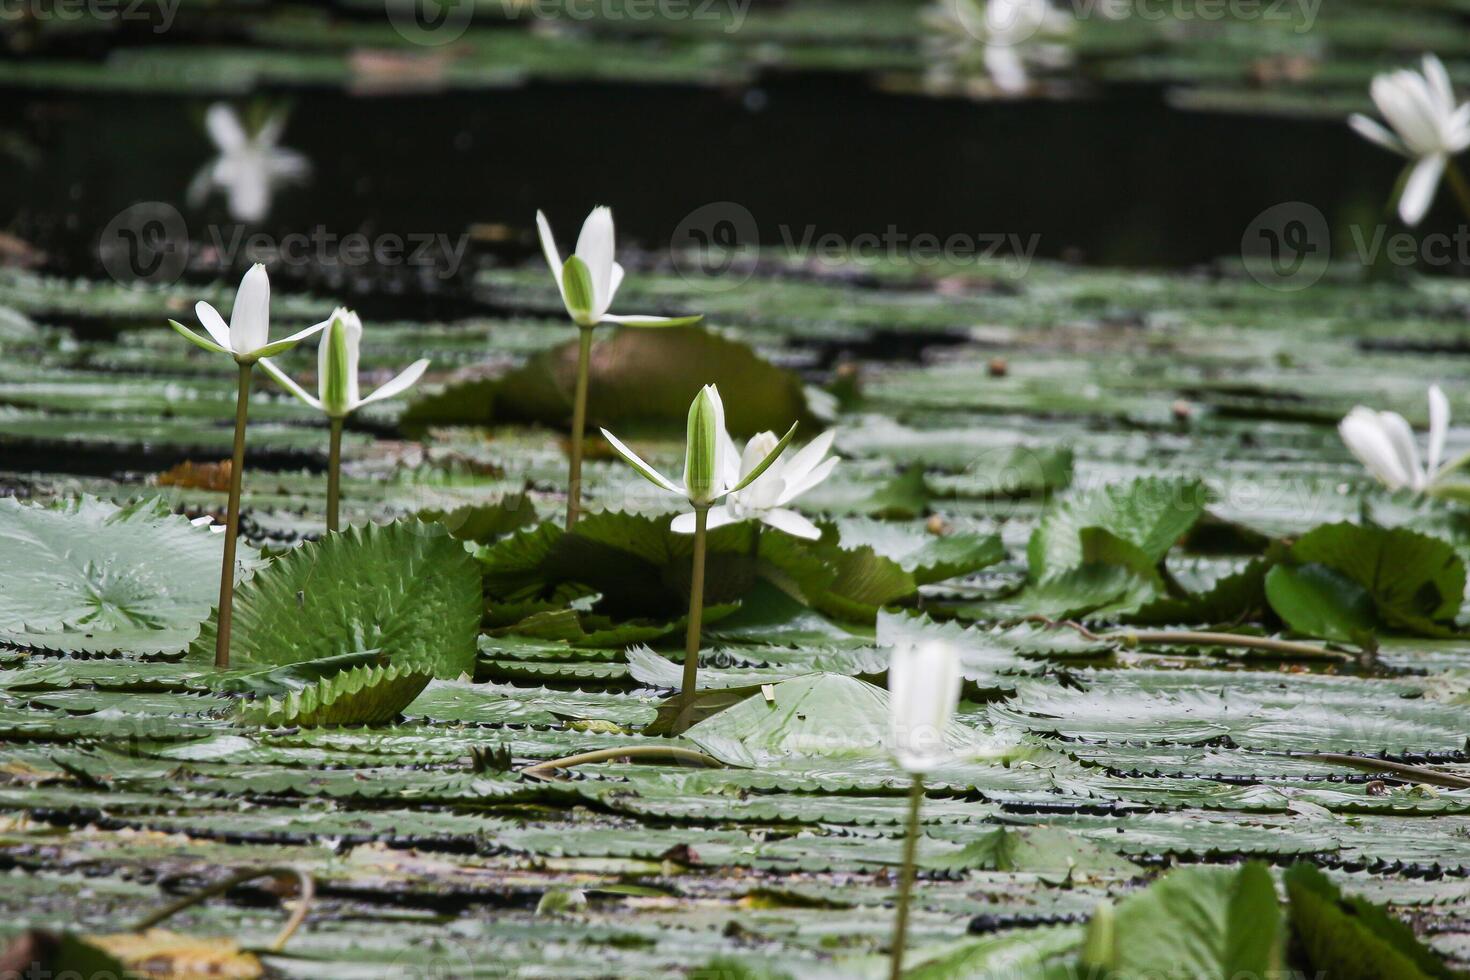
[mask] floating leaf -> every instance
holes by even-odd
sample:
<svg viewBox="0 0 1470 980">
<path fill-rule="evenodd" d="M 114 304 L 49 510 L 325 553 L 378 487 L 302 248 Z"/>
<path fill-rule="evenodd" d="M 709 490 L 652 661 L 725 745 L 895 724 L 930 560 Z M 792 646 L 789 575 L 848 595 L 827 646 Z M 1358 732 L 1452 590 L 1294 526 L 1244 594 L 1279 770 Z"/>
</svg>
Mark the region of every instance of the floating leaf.
<svg viewBox="0 0 1470 980">
<path fill-rule="evenodd" d="M 1345 575 L 1325 565 L 1310 563 L 1297 566 L 1275 566 L 1265 578 L 1266 594 L 1273 610 L 1294 632 L 1340 642 L 1358 643 L 1371 634 L 1377 624 L 1374 600 L 1368 590 Z"/>
<path fill-rule="evenodd" d="M 407 520 L 386 526 L 358 526 L 300 546 L 276 560 L 235 593 L 232 648 L 240 664 L 291 664 L 377 648 L 393 665 L 427 664 L 438 677 L 452 678 L 473 670 L 482 605 L 479 569 L 470 554 L 441 527 Z M 211 620 L 191 649 L 191 656 L 206 657 L 213 649 L 215 628 Z"/>
<path fill-rule="evenodd" d="M 399 665 L 354 667 L 333 674 L 279 697 L 271 697 L 242 704 L 238 712 L 242 722 L 267 727 L 354 725 L 382 724 L 391 721 L 419 696 L 434 676 L 427 663 L 421 662 Z"/>
<path fill-rule="evenodd" d="M 1466 581 L 1465 563 L 1452 546 L 1438 539 L 1403 528 L 1387 529 L 1348 523 L 1323 525 L 1302 536 L 1291 549 L 1291 557 L 1298 562 L 1318 564 L 1337 571 L 1369 592 L 1380 619 L 1389 627 L 1430 635 L 1443 635 L 1454 632 L 1449 622 L 1456 616 L 1462 603 Z"/>
<path fill-rule="evenodd" d="M 0 588 L 0 639 L 18 645 L 77 652 L 110 651 L 153 653 L 182 650 L 196 634 L 217 600 L 223 538 L 170 513 L 160 500 L 144 500 L 123 508 L 88 496 L 49 507 L 25 503 L 11 498 L 0 499 L 0 562 L 7 570 Z M 255 550 L 240 546 L 240 568 L 246 573 L 259 563 Z"/>
</svg>

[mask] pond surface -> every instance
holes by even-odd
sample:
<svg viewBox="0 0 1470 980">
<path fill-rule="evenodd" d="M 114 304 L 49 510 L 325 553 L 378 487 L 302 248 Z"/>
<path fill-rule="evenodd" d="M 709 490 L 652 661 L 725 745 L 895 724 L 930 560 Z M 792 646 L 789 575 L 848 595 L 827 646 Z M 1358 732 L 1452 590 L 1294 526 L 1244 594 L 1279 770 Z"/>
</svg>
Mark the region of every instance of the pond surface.
<svg viewBox="0 0 1470 980">
<path fill-rule="evenodd" d="M 1003 251 L 1103 264 L 1188 266 L 1239 253 L 1241 234 L 1259 212 L 1283 201 L 1309 201 L 1333 219 L 1374 217 L 1397 173 L 1397 160 L 1354 136 L 1343 123 L 1172 110 L 1155 88 L 1120 88 L 1097 100 L 978 102 L 884 93 L 853 79 L 792 77 L 749 88 L 547 84 L 473 93 L 368 97 L 305 89 L 266 102 L 291 111 L 281 144 L 302 153 L 313 169 L 309 182 L 279 189 L 267 218 L 248 228 L 278 237 L 292 231 L 458 237 L 473 226 L 504 226 L 491 250 L 522 257 L 534 250 L 530 219 L 538 207 L 567 229 L 595 202 L 614 205 L 623 241 L 661 250 L 689 213 L 712 202 L 734 202 L 749 212 L 759 243 L 797 251 L 856 240 L 856 248 L 925 247 L 923 236 L 968 236 L 979 251 L 1000 236 Z M 0 130 L 25 154 L 19 177 L 0 187 L 0 211 L 13 231 L 45 251 L 57 271 L 99 275 L 95 237 L 120 211 L 139 201 L 164 201 L 182 210 L 194 241 L 230 241 L 239 231 L 217 195 L 198 208 L 186 203 L 186 188 L 213 153 L 202 123 L 207 100 L 129 95 L 49 95 L 14 89 L 4 93 Z"/>
</svg>

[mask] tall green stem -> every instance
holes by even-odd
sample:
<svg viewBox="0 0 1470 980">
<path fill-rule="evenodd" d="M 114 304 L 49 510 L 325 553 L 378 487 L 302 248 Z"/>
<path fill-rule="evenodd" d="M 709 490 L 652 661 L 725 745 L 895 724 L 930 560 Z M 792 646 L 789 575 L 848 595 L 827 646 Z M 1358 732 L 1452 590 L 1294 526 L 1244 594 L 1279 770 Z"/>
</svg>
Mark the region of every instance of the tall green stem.
<svg viewBox="0 0 1470 980">
<path fill-rule="evenodd" d="M 326 526 L 329 533 L 338 531 L 339 519 L 341 442 L 345 418 L 333 416 L 329 422 L 330 430 L 327 493 L 327 505 Z"/>
<path fill-rule="evenodd" d="M 218 607 L 218 628 L 216 644 L 215 662 L 216 668 L 227 669 L 230 663 L 230 643 L 236 547 L 239 527 L 240 502 L 244 462 L 245 443 L 252 363 L 240 363 L 227 518 Z"/>
<path fill-rule="evenodd" d="M 915 774 L 913 781 L 909 802 L 907 833 L 904 846 L 900 890 L 894 931 L 890 952 L 891 959 L 890 980 L 900 980 L 906 944 L 910 901 L 915 874 L 921 805 L 924 797 L 923 776 Z"/>
<path fill-rule="evenodd" d="M 701 639 L 704 592 L 708 505 L 695 505 L 695 528 L 691 586 L 681 696 L 684 704 L 675 727 L 681 731 L 691 722 L 694 696 L 697 690 L 697 671 Z"/>
<path fill-rule="evenodd" d="M 566 530 L 572 530 L 580 513 L 581 473 L 590 365 L 590 357 L 593 333 L 593 327 L 581 327 L 572 426 L 566 521 Z"/>
</svg>

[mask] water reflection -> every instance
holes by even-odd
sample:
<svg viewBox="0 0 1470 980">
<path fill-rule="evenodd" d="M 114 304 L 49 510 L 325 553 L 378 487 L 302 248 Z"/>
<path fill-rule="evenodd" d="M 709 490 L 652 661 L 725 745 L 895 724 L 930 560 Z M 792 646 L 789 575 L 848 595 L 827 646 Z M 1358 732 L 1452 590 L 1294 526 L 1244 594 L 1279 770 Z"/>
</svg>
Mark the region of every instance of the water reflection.
<svg viewBox="0 0 1470 980">
<path fill-rule="evenodd" d="M 286 112 L 271 113 L 251 133 L 231 106 L 217 102 L 206 112 L 205 127 L 220 154 L 198 171 L 189 187 L 187 197 L 191 206 L 198 207 L 214 192 L 223 192 L 230 216 L 238 222 L 253 223 L 263 220 L 269 213 L 273 195 L 281 186 L 304 182 L 310 174 L 310 163 L 301 153 L 277 145 L 286 122 Z"/>
</svg>

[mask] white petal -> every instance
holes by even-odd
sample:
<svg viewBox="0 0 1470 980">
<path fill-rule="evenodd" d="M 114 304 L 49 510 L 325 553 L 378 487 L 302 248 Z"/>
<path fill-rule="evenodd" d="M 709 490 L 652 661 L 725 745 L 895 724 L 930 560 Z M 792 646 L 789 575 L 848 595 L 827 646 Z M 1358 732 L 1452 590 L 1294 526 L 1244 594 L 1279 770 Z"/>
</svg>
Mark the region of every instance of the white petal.
<svg viewBox="0 0 1470 980">
<path fill-rule="evenodd" d="M 761 516 L 761 521 L 779 530 L 797 537 L 812 540 L 821 538 L 821 530 L 805 517 L 794 511 L 787 509 L 775 509 L 767 512 Z"/>
<path fill-rule="evenodd" d="M 227 103 L 215 103 L 207 110 L 205 118 L 206 129 L 218 148 L 225 152 L 239 151 L 247 145 L 248 137 L 237 115 Z"/>
<path fill-rule="evenodd" d="M 719 475 L 722 487 L 732 486 L 739 481 L 741 471 L 742 459 L 737 450 L 734 442 L 726 429 L 722 428 L 718 431 L 721 442 L 721 460 L 722 470 Z"/>
<path fill-rule="evenodd" d="M 1416 489 L 1421 489 L 1423 482 L 1423 472 L 1420 466 L 1419 455 L 1412 428 L 1399 413 L 1381 410 L 1378 414 L 1382 430 L 1391 443 L 1401 466 L 1411 476 L 1411 485 Z"/>
<path fill-rule="evenodd" d="M 787 463 L 784 472 L 787 482 L 793 484 L 800 483 L 824 458 L 831 447 L 835 438 L 835 430 L 829 429 L 818 436 L 791 457 Z"/>
<path fill-rule="evenodd" d="M 207 302 L 200 301 L 196 303 L 195 312 L 202 325 L 215 343 L 227 350 L 231 350 L 231 342 L 229 329 L 220 314 Z"/>
<path fill-rule="evenodd" d="M 264 161 L 252 156 L 247 160 L 237 161 L 238 165 L 231 170 L 229 180 L 226 185 L 227 207 L 233 220 L 245 223 L 258 223 L 269 214 L 272 194 L 269 173 L 264 165 Z"/>
<path fill-rule="evenodd" d="M 742 519 L 737 517 L 732 510 L 724 506 L 710 508 L 707 515 L 707 529 L 710 530 L 733 523 L 738 523 Z"/>
<path fill-rule="evenodd" d="M 268 277 L 264 265 L 256 263 L 243 277 L 232 309 L 229 330 L 232 350 L 238 353 L 254 351 L 265 346 L 268 340 L 270 289 Z"/>
<path fill-rule="evenodd" d="M 1395 153 L 1407 156 L 1408 152 L 1402 141 L 1388 129 L 1375 120 L 1362 114 L 1355 113 L 1349 117 L 1348 121 L 1351 128 L 1361 136 Z"/>
<path fill-rule="evenodd" d="M 1427 212 L 1446 164 L 1446 157 L 1442 154 L 1434 154 L 1423 158 L 1413 165 L 1413 169 L 1404 187 L 1399 204 L 1400 217 L 1408 225 L 1413 226 L 1418 224 Z"/>
<path fill-rule="evenodd" d="M 297 398 L 317 410 L 322 410 L 322 404 L 320 400 L 306 391 L 297 383 L 282 371 L 267 358 L 262 358 L 257 362 L 268 374 Z"/>
<path fill-rule="evenodd" d="M 670 523 L 670 529 L 673 533 L 684 534 L 691 534 L 695 533 L 696 527 L 696 515 L 692 512 L 677 515 Z"/>
<path fill-rule="evenodd" d="M 1348 449 L 1373 476 L 1390 489 L 1398 489 L 1412 484 L 1412 477 L 1403 467 L 1392 443 L 1382 428 L 1378 413 L 1358 405 L 1339 423 L 1339 432 Z"/>
<path fill-rule="evenodd" d="M 607 311 L 611 301 L 611 283 L 614 260 L 614 224 L 610 209 L 604 206 L 593 208 L 584 224 L 579 235 L 575 253 L 587 266 L 594 290 L 594 303 L 593 312 L 598 319 Z"/>
<path fill-rule="evenodd" d="M 1438 385 L 1432 385 L 1428 390 L 1429 413 L 1429 434 L 1427 468 L 1427 474 L 1431 479 L 1440 468 L 1450 417 L 1450 407 L 1446 397 Z"/>
<path fill-rule="evenodd" d="M 551 228 L 543 212 L 538 210 L 536 214 L 536 220 L 540 242 L 544 256 L 560 290 L 561 283 L 563 263 L 559 254 Z"/>
<path fill-rule="evenodd" d="M 608 302 L 610 306 L 617 293 L 624 278 L 625 272 L 624 268 L 618 262 L 613 261 L 610 274 Z"/>
<path fill-rule="evenodd" d="M 621 456 L 642 475 L 661 488 L 671 493 L 684 494 L 683 489 L 663 475 L 643 460 L 620 440 L 606 429 L 600 429 L 601 433 L 614 449 Z"/>
<path fill-rule="evenodd" d="M 614 323 L 630 327 L 664 328 L 685 326 L 699 322 L 702 318 L 702 314 L 689 316 L 669 317 L 650 315 L 616 315 L 604 313 L 598 318 L 602 322 Z"/>
<path fill-rule="evenodd" d="M 1429 91 L 1433 97 L 1436 107 L 1443 113 L 1449 113 L 1454 107 L 1454 96 L 1451 82 L 1447 72 L 1440 60 L 1430 52 L 1423 57 L 1423 72 Z"/>
<path fill-rule="evenodd" d="M 834 456 L 826 459 L 801 480 L 789 482 L 779 501 L 780 505 L 790 502 L 821 483 L 828 477 L 839 462 L 839 458 Z"/>
<path fill-rule="evenodd" d="M 420 378 L 429 365 L 429 359 L 419 359 L 395 377 L 358 402 L 359 406 L 393 397 L 409 388 Z"/>
<path fill-rule="evenodd" d="M 1030 81 L 1020 56 L 1014 48 L 1006 45 L 988 44 L 984 47 L 983 60 L 986 69 L 996 86 L 1002 91 L 1013 94 L 1023 92 Z"/>
</svg>

